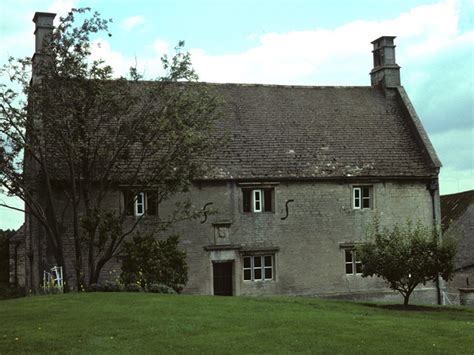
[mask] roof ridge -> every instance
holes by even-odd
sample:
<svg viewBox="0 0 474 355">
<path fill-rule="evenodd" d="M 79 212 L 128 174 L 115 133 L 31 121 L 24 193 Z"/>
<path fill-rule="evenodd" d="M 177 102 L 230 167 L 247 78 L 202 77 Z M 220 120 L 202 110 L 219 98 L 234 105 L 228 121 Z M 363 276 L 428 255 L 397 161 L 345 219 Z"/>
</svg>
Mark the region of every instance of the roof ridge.
<svg viewBox="0 0 474 355">
<path fill-rule="evenodd" d="M 196 85 L 203 84 L 207 85 L 224 86 L 229 86 L 252 87 L 271 87 L 294 88 L 304 88 L 333 89 L 374 89 L 372 86 L 368 85 L 311 85 L 280 84 L 253 83 L 239 83 L 225 82 L 227 83 L 200 81 L 195 82 L 183 81 L 178 82 L 178 84 L 187 84 Z M 153 80 L 140 80 L 135 82 L 138 84 L 141 83 L 153 83 L 158 82 Z"/>
<path fill-rule="evenodd" d="M 474 189 L 472 190 L 468 190 L 460 192 L 453 193 L 451 194 L 442 195 L 439 197 L 453 197 L 459 195 L 459 196 L 461 195 L 465 195 L 474 194 Z"/>
</svg>

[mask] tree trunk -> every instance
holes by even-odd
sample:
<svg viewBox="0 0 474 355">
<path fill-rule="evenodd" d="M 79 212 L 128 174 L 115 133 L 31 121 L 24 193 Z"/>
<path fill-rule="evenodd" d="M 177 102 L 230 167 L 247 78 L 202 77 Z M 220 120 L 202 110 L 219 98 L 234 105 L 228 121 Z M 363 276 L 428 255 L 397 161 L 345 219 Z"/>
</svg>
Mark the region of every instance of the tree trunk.
<svg viewBox="0 0 474 355">
<path fill-rule="evenodd" d="M 408 293 L 404 295 L 403 294 L 404 300 L 404 304 L 403 304 L 405 307 L 408 306 L 410 294 Z"/>
<path fill-rule="evenodd" d="M 402 294 L 404 298 L 404 304 L 403 304 L 405 307 L 408 306 L 409 300 L 410 297 L 414 289 L 415 288 L 410 288 L 409 290 L 403 293 Z"/>
<path fill-rule="evenodd" d="M 104 257 L 100 258 L 95 267 L 94 273 L 90 275 L 90 283 L 98 283 L 101 271 L 103 267 L 111 258 L 111 257 L 102 256 Z"/>
</svg>

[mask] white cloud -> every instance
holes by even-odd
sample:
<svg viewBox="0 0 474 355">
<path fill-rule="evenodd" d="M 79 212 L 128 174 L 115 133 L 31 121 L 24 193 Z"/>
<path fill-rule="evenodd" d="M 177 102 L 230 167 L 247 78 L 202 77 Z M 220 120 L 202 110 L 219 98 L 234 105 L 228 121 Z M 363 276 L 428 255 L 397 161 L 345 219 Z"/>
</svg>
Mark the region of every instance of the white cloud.
<svg viewBox="0 0 474 355">
<path fill-rule="evenodd" d="M 121 53 L 112 51 L 110 45 L 107 41 L 102 39 L 97 40 L 93 41 L 91 48 L 91 60 L 101 60 L 105 61 L 105 64 L 112 66 L 115 76 L 125 76 L 127 73 L 129 68 L 132 64 L 132 60 L 125 58 Z"/>
<path fill-rule="evenodd" d="M 135 66 L 137 67 L 139 73 L 143 75 L 147 79 L 155 78 L 164 74 L 162 69 L 161 58 L 164 54 L 169 54 L 169 43 L 162 40 L 156 40 L 151 47 L 151 55 L 147 56 L 133 57 L 127 57 L 118 51 L 114 51 L 107 40 L 100 39 L 93 42 L 91 59 L 94 60 L 100 59 L 104 60 L 106 64 L 111 65 L 114 71 L 114 76 L 118 77 L 122 76 L 126 77 L 129 72 L 130 67 Z"/>
<path fill-rule="evenodd" d="M 320 29 L 282 33 L 270 33 L 260 36 L 258 46 L 241 53 L 214 56 L 201 49 L 192 50 L 194 64 L 202 80 L 224 82 L 248 82 L 294 84 L 331 85 L 365 85 L 369 83 L 368 73 L 372 66 L 370 53 L 371 49 L 370 42 L 382 35 L 396 35 L 398 46 L 398 61 L 403 67 L 403 63 L 422 56 L 434 55 L 462 37 L 458 33 L 459 12 L 458 3 L 452 0 L 448 0 L 437 4 L 419 6 L 393 19 L 378 21 L 354 21 L 333 30 Z"/>
<path fill-rule="evenodd" d="M 139 25 L 143 24 L 147 21 L 146 20 L 144 16 L 132 16 L 127 18 L 121 23 L 121 25 L 122 29 L 128 32 L 130 31 Z"/>
<path fill-rule="evenodd" d="M 68 13 L 72 8 L 76 8 L 79 1 L 80 0 L 54 0 L 48 7 L 47 12 L 52 12 L 57 14 L 56 18 L 55 19 L 55 25 L 57 25 L 61 16 L 66 16 Z"/>
<path fill-rule="evenodd" d="M 157 57 L 161 58 L 163 55 L 168 54 L 169 50 L 169 43 L 165 41 L 158 39 L 153 44 L 153 48 Z"/>
</svg>

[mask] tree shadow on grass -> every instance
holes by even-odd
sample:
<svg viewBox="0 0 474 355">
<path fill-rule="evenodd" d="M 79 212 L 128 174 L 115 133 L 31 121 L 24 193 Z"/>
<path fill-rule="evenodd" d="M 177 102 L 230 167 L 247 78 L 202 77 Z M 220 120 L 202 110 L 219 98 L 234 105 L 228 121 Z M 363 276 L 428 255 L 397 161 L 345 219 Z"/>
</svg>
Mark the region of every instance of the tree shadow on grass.
<svg viewBox="0 0 474 355">
<path fill-rule="evenodd" d="M 393 304 L 387 304 L 365 303 L 361 303 L 361 305 L 373 308 L 389 310 L 397 311 L 418 312 L 450 312 L 457 311 L 462 312 L 465 310 L 461 308 L 451 307 L 436 306 L 420 305 L 413 305 Z"/>
</svg>

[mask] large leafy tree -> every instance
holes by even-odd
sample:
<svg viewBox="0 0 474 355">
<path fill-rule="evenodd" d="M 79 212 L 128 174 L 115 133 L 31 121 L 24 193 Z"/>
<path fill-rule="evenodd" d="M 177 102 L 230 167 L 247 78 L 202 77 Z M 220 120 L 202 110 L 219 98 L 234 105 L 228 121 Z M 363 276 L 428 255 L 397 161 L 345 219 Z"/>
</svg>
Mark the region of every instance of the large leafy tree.
<svg viewBox="0 0 474 355">
<path fill-rule="evenodd" d="M 41 225 L 58 264 L 66 267 L 65 254 L 67 238 L 72 238 L 75 252 L 74 272 L 77 288 L 97 282 L 102 268 L 120 249 L 123 242 L 134 230 L 140 220 L 126 217 L 127 206 L 121 209 L 113 208 L 108 203 L 110 195 L 127 186 L 131 197 L 140 191 L 153 190 L 158 204 L 178 192 L 187 190 L 190 181 L 202 171 L 197 156 L 203 156 L 211 150 L 209 135 L 216 116 L 217 99 L 206 86 L 195 83 L 197 76 L 191 66 L 189 54 L 182 51 L 183 42 L 176 47 L 176 54 L 171 58 L 164 56 L 162 60 L 165 75 L 152 81 L 143 82 L 135 67 L 130 69 L 130 78 L 114 78 L 112 68 L 103 61 L 91 59 L 92 37 L 100 32 L 110 35 L 108 28 L 110 22 L 86 8 L 72 10 L 66 17 L 62 18 L 36 59 L 32 84 L 30 84 L 31 58 L 10 59 L 9 64 L 2 69 L 3 76 L 10 79 L 12 85 L 0 85 L 0 187 L 8 194 L 20 197 L 25 203 L 25 212 Z M 192 210 L 182 210 L 162 226 L 176 218 L 193 217 Z M 71 270 L 65 270 L 66 277 L 71 275 Z M 125 202 L 132 205 L 133 198 Z"/>
<path fill-rule="evenodd" d="M 455 269 L 453 259 L 456 252 L 455 238 L 451 236 L 445 236 L 441 238 L 438 229 L 418 223 L 414 224 L 408 221 L 405 225 L 396 225 L 392 228 L 381 227 L 378 220 L 375 220 L 369 229 L 368 237 L 365 243 L 359 246 L 357 252 L 362 263 L 362 277 L 375 276 L 383 278 L 393 290 L 398 291 L 403 297 L 405 306 L 409 304 L 409 299 L 417 285 L 431 281 L 436 281 L 440 275 L 445 281 L 452 277 Z"/>
</svg>

